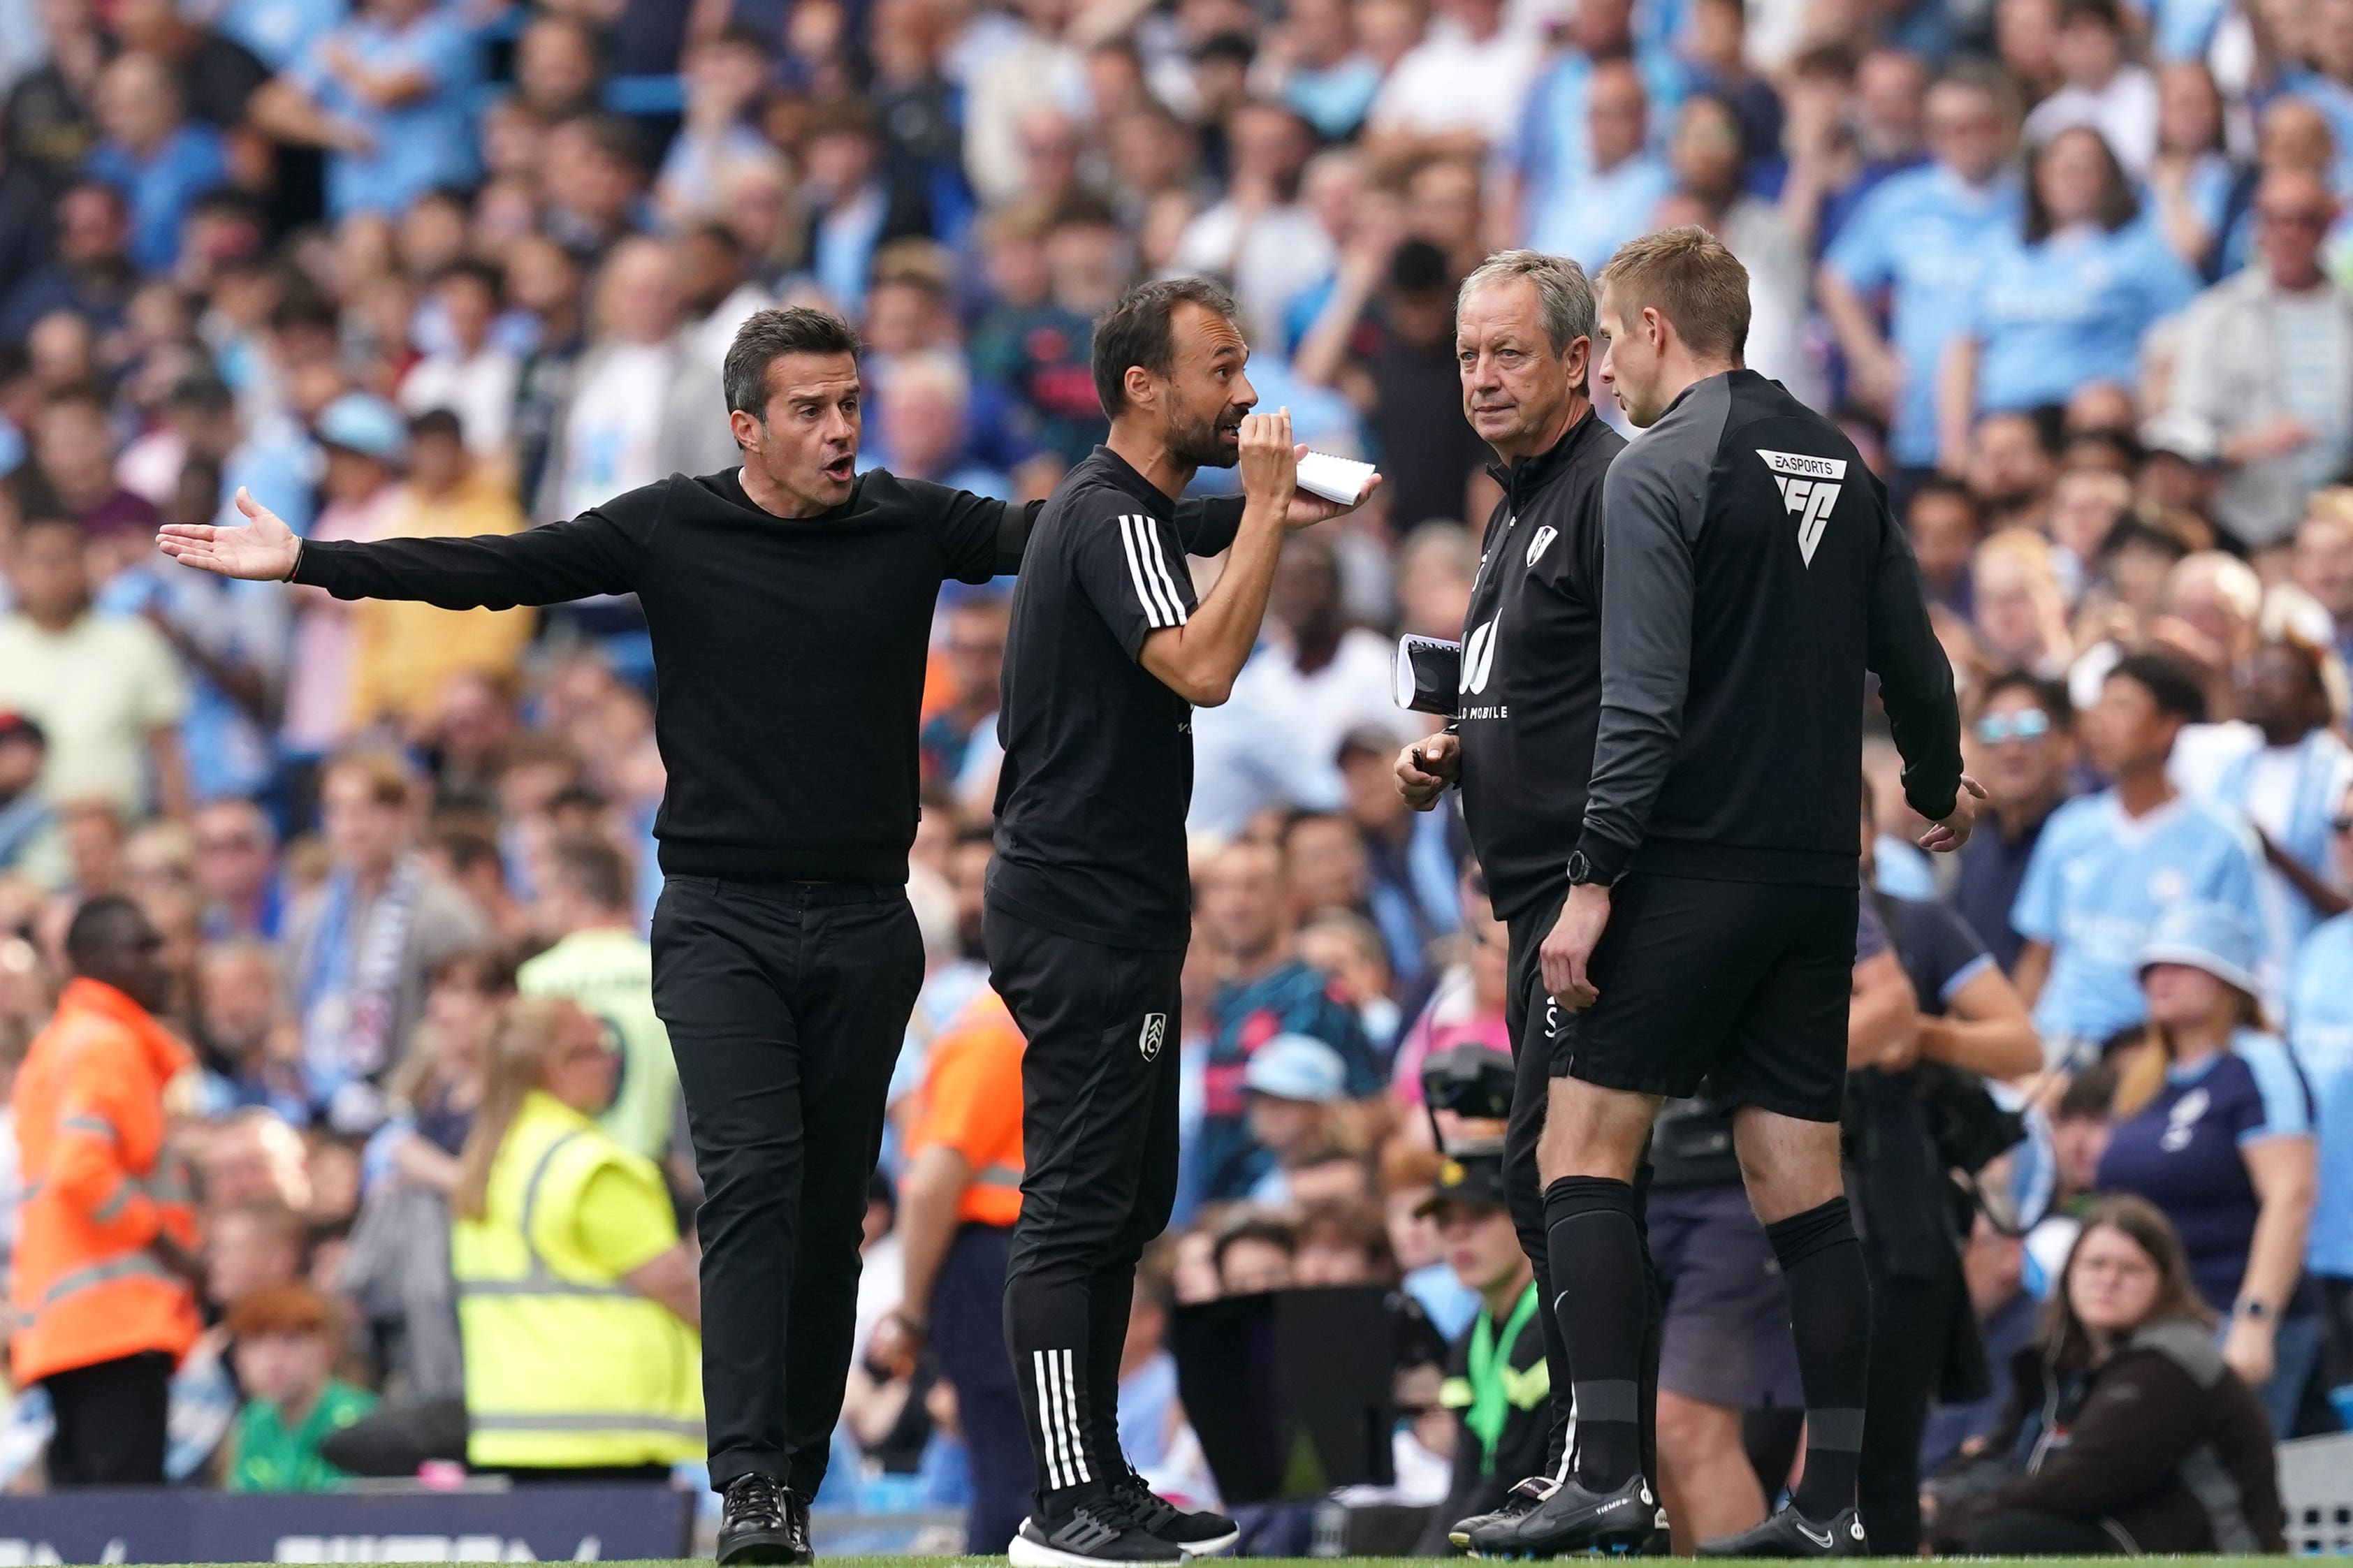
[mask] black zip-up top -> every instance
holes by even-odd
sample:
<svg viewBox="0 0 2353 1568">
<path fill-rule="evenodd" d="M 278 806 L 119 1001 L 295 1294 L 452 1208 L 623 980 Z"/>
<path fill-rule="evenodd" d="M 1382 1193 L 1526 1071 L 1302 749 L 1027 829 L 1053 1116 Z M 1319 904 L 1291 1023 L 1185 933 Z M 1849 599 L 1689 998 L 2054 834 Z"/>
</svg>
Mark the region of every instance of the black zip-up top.
<svg viewBox="0 0 2353 1568">
<path fill-rule="evenodd" d="M 1630 868 L 1723 879 L 1852 886 L 1865 671 L 1877 672 L 1912 807 L 1933 821 L 1952 813 L 1960 775 L 1959 723 L 1950 668 L 1928 619 L 1918 566 L 1876 479 L 1838 427 L 1755 372 L 1741 368 L 1696 382 L 1612 465 L 1605 488 L 1606 593 L 1601 630 L 1601 711 L 1581 849 L 1605 883 Z"/>
<path fill-rule="evenodd" d="M 1499 918 L 1513 918 L 1563 884 L 1584 816 L 1599 710 L 1604 479 L 1626 440 L 1589 411 L 1547 451 L 1487 470 L 1506 492 L 1486 524 L 1481 563 L 1466 613 L 1460 692 L 1453 723 L 1461 737 L 1461 787 L 1465 823 Z"/>
<path fill-rule="evenodd" d="M 652 636 L 657 694 L 656 734 L 669 778 L 655 827 L 664 872 L 754 881 L 903 883 L 918 816 L 918 721 L 934 606 L 944 578 L 979 584 L 1018 565 L 1032 510 L 875 469 L 859 478 L 844 505 L 808 518 L 778 518 L 747 498 L 736 470 L 695 479 L 681 475 L 623 494 L 573 519 L 510 535 L 357 542 L 306 542 L 293 579 L 343 598 L 415 599 L 453 609 L 554 604 L 597 594 L 637 594 Z"/>
</svg>

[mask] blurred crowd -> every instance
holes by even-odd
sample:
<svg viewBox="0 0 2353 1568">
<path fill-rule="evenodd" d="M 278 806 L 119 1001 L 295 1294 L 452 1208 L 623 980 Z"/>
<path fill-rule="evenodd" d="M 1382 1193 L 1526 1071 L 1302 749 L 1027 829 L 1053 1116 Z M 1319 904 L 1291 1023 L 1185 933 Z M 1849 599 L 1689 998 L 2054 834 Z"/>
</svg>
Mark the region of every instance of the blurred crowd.
<svg viewBox="0 0 2353 1568">
<path fill-rule="evenodd" d="M 337 1484 L 319 1444 L 374 1405 L 448 1399 L 462 1385 L 447 1246 L 485 1103 L 543 1091 L 659 1171 L 690 1238 L 695 1191 L 665 1044 L 641 981 L 659 795 L 643 622 L 630 599 L 462 613 L 202 576 L 153 552 L 155 525 L 220 518 L 240 487 L 312 538 L 510 532 L 733 456 L 716 372 L 737 322 L 771 302 L 826 303 L 862 326 L 865 464 L 1008 498 L 1038 498 L 1103 434 L 1089 366 L 1091 320 L 1143 276 L 1214 273 L 1240 299 L 1259 394 L 1317 448 L 1377 460 L 1388 479 L 1364 511 L 1288 543 L 1262 641 L 1227 704 L 1196 716 L 1197 932 L 1187 985 L 1185 1197 L 1134 1320 L 1122 1415 L 1130 1457 L 1171 1495 L 1215 1495 L 1163 1342 L 1173 1304 L 1301 1284 L 1379 1283 L 1406 1292 L 1432 1333 L 1401 1379 L 1397 1497 L 1435 1504 L 1474 1437 L 1493 1470 L 1499 1408 L 1449 1392 L 1526 1288 L 1508 1222 L 1449 1155 L 1480 1131 L 1425 1099 L 1424 1067 L 1504 1049 L 1504 952 L 1453 811 L 1407 812 L 1390 769 L 1422 723 L 1393 704 L 1393 635 L 1458 637 L 1497 483 L 1462 417 L 1451 337 L 1455 286 L 1491 247 L 1526 244 L 1599 268 L 1627 237 L 1686 221 L 1718 232 L 1750 271 L 1749 363 L 1841 420 L 1878 469 L 1920 558 L 1994 817 L 1956 865 L 1919 854 L 1883 739 L 1861 759 L 1879 809 L 1864 845 L 1882 893 L 1947 905 L 2031 1011 L 2041 1058 L 2017 1085 L 2052 1131 L 2043 1227 L 1976 1221 L 1961 1262 L 1989 1347 L 2032 1344 L 2036 1301 L 2066 1297 L 2073 1207 L 2131 1192 L 2163 1213 L 2126 1237 L 2147 1257 L 2179 1234 L 2200 1312 L 2280 1435 L 2333 1429 L 2353 1376 L 2353 751 L 2346 746 L 2353 563 L 2353 0 L 0 0 L 0 1072 L 76 1013 L 68 979 L 149 984 L 172 1085 L 155 1138 L 189 1173 L 147 1228 L 196 1281 L 193 1317 L 172 1326 L 171 1479 L 271 1490 Z M 1008 584 L 942 599 L 926 705 L 914 897 L 932 961 L 894 1090 L 894 1142 L 873 1202 L 860 1355 L 827 1501 L 956 1504 L 971 1490 L 953 1386 L 902 1331 L 897 1178 L 941 1131 L 934 1083 L 991 1016 L 978 944 Z M 1944 995 L 1917 989 L 1865 1072 L 1951 1054 Z M 563 1021 L 512 1007 L 516 991 L 575 999 L 602 1026 L 606 1074 L 565 1077 Z M 53 1415 L 23 1388 L 0 1429 L 0 1476 L 36 1485 Z M 1999 1403 L 1932 1418 L 1930 1468 L 1999 1420 Z M 6 1178 L 0 1240 L 38 1185 Z M 691 1290 L 646 1290 L 691 1326 Z"/>
</svg>

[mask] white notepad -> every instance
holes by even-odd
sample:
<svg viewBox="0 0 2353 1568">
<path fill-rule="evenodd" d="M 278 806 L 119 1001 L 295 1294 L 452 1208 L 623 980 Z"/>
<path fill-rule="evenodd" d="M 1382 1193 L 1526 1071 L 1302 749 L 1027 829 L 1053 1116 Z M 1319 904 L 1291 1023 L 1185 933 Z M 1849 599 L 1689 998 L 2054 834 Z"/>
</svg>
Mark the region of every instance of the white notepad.
<svg viewBox="0 0 2353 1568">
<path fill-rule="evenodd" d="M 1312 450 L 1297 461 L 1296 488 L 1343 505 L 1353 505 L 1361 500 L 1375 471 L 1375 465 Z"/>
</svg>

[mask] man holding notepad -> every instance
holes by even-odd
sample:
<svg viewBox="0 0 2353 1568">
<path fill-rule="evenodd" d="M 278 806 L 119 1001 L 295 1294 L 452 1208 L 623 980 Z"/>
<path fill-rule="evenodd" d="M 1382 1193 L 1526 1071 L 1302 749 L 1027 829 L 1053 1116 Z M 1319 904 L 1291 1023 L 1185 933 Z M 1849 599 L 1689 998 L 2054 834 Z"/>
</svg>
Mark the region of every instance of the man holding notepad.
<svg viewBox="0 0 2353 1568">
<path fill-rule="evenodd" d="M 1488 521 L 1454 678 L 1420 653 L 1400 663 L 1399 700 L 1444 707 L 1451 715 L 1445 731 L 1406 748 L 1397 763 L 1399 789 L 1416 809 L 1430 810 L 1448 784 L 1460 784 L 1466 827 L 1509 940 L 1507 1022 L 1517 1073 L 1504 1155 L 1509 1208 L 1538 1280 L 1555 1411 L 1548 1458 L 1556 1468 L 1565 1453 L 1571 1377 L 1556 1321 L 1536 1151 L 1565 1020 L 1544 985 L 1538 956 L 1568 893 L 1567 862 L 1582 826 L 1599 713 L 1603 478 L 1627 442 L 1594 415 L 1587 385 L 1597 307 L 1591 284 L 1575 262 L 1519 249 L 1493 255 L 1463 282 L 1457 301 L 1457 346 L 1466 417 L 1499 458 L 1490 472 L 1505 492 Z M 1544 1542 L 1522 1540 L 1525 1524 L 1556 1483 L 1545 1475 L 1522 1479 L 1497 1511 L 1454 1524 L 1452 1543 L 1488 1555 L 1546 1555 Z"/>
</svg>

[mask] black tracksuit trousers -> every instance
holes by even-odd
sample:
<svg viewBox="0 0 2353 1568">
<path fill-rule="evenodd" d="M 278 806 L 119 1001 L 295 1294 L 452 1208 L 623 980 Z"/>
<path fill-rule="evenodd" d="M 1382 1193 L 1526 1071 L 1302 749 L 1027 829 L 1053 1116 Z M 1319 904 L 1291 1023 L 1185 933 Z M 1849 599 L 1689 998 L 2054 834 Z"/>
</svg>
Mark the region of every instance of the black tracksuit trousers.
<svg viewBox="0 0 2353 1568">
<path fill-rule="evenodd" d="M 924 970 L 920 934 L 902 887 L 812 883 L 756 884 L 676 875 L 667 879 L 652 922 L 653 994 L 676 1060 L 704 1195 L 701 1212 L 703 1376 L 712 1486 L 719 1490 L 746 1473 L 765 1474 L 809 1499 L 823 1479 L 851 1352 L 866 1193 L 881 1149 L 886 1091 Z"/>
<path fill-rule="evenodd" d="M 1004 1303 L 1006 1341 L 1032 1448 L 1035 1512 L 1042 1523 L 1097 1497 L 1124 1468 L 1117 1434 L 1118 1371 L 1141 1252 L 1167 1225 L 1177 1186 L 1180 976 L 1185 952 L 1109 946 L 1046 931 L 991 907 L 984 931 L 993 983 L 1025 1035 L 1022 1205 L 1009 1257 Z"/>
</svg>

